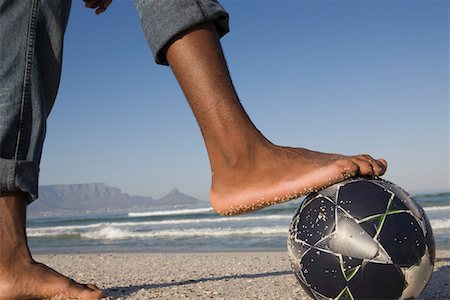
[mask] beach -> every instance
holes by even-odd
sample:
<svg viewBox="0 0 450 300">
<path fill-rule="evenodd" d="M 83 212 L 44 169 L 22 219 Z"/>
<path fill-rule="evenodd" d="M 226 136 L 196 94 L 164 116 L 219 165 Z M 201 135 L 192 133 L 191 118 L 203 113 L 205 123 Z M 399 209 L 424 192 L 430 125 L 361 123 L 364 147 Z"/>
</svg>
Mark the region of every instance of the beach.
<svg viewBox="0 0 450 300">
<path fill-rule="evenodd" d="M 283 251 L 275 252 L 239 252 L 187 253 L 115 253 L 93 254 L 56 254 L 36 255 L 35 259 L 52 267 L 63 274 L 83 283 L 95 283 L 105 291 L 105 299 L 310 299 L 302 289 L 292 273 L 287 253 Z M 450 250 L 438 250 L 434 272 L 428 285 L 419 299 L 450 299 Z"/>
<path fill-rule="evenodd" d="M 288 230 L 293 215 L 302 200 L 298 200 L 270 207 L 250 214 L 231 217 L 218 216 L 210 207 L 159 209 L 118 214 L 52 217 L 29 220 L 27 231 L 31 250 L 37 260 L 82 283 L 94 283 L 105 291 L 105 299 L 309 299 L 292 273 L 287 251 Z M 450 299 L 450 217 L 449 193 L 417 196 L 430 221 L 437 248 L 435 271 L 420 299 Z"/>
</svg>

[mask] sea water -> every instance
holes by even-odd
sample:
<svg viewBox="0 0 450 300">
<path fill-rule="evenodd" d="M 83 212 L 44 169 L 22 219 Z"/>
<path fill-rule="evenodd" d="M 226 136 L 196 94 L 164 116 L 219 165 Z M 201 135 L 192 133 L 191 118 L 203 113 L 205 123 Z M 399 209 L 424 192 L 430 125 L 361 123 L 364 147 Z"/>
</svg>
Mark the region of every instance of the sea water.
<svg viewBox="0 0 450 300">
<path fill-rule="evenodd" d="M 163 210 L 112 215 L 31 219 L 27 223 L 27 231 L 30 247 L 34 253 L 129 252 L 197 252 L 220 251 L 286 251 L 286 243 L 289 224 L 294 213 L 303 199 L 299 199 L 248 214 L 232 217 L 223 217 L 218 215 L 208 207 L 191 209 L 179 209 Z M 422 195 L 413 197 L 423 206 L 432 226 L 438 249 L 450 249 L 450 193 Z"/>
</svg>

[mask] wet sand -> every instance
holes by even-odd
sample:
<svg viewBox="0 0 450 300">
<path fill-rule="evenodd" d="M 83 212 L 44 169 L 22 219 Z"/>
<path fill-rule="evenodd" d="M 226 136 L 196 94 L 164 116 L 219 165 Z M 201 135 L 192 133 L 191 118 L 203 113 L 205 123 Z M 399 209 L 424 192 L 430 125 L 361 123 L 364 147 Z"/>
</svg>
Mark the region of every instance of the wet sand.
<svg viewBox="0 0 450 300">
<path fill-rule="evenodd" d="M 85 282 L 95 283 L 105 291 L 105 299 L 310 299 L 298 284 L 292 273 L 286 252 L 232 252 L 230 253 L 170 253 L 166 254 L 156 253 L 66 254 L 44 255 L 35 255 L 36 260 L 47 264 L 62 273 L 80 282 Z M 419 299 L 450 299 L 450 250 L 439 250 L 437 254 L 435 269 L 431 280 Z"/>
</svg>

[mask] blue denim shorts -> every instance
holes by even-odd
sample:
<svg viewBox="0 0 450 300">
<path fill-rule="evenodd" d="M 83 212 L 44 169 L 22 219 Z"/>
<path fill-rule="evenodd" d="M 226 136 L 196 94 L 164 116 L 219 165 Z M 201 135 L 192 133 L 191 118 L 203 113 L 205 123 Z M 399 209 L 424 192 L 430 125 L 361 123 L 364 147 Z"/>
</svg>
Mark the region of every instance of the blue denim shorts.
<svg viewBox="0 0 450 300">
<path fill-rule="evenodd" d="M 0 193 L 18 191 L 28 193 L 30 202 L 38 198 L 38 175 L 47 119 L 55 100 L 60 81 L 63 40 L 71 5 L 71 0 L 0 0 Z M 157 63 L 167 65 L 167 61 L 164 55 L 164 48 L 173 39 L 185 31 L 207 21 L 213 21 L 220 37 L 228 32 L 228 14 L 216 0 L 134 0 L 141 19 L 141 25 Z"/>
</svg>

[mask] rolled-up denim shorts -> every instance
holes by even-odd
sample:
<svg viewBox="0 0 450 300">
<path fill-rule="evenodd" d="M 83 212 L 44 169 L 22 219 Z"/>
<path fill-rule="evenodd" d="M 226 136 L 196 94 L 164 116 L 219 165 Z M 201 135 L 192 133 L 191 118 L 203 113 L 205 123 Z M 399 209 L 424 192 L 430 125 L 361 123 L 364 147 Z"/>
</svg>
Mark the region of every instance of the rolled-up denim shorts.
<svg viewBox="0 0 450 300">
<path fill-rule="evenodd" d="M 0 194 L 6 192 L 24 192 L 28 194 L 30 203 L 38 197 L 38 176 L 47 119 L 56 98 L 61 73 L 63 40 L 71 5 L 71 0 L 0 0 Z M 164 48 L 171 41 L 185 31 L 207 21 L 213 21 L 220 37 L 228 32 L 228 14 L 216 0 L 134 0 L 141 19 L 141 25 L 156 62 L 164 65 L 168 64 L 164 54 Z"/>
</svg>

